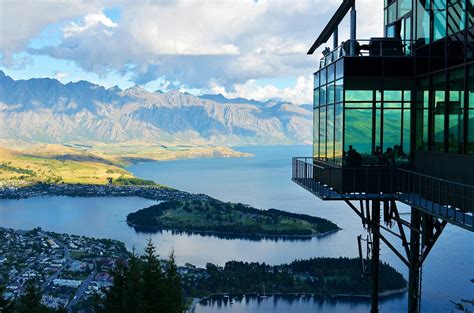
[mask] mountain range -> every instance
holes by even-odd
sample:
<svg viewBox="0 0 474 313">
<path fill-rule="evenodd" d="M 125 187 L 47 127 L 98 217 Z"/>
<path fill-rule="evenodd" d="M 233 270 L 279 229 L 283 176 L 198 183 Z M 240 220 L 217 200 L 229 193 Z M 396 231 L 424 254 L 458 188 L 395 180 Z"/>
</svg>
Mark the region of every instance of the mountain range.
<svg viewBox="0 0 474 313">
<path fill-rule="evenodd" d="M 72 82 L 63 84 L 57 80 L 48 78 L 40 78 L 24 80 L 14 80 L 0 71 L 0 139 L 8 139 L 47 143 L 90 142 L 118 143 L 137 139 L 155 143 L 165 142 L 233 146 L 240 145 L 284 144 L 307 143 L 311 141 L 312 114 L 307 105 L 298 105 L 277 100 L 271 100 L 263 102 L 241 98 L 228 99 L 222 95 L 209 95 L 197 96 L 177 91 L 164 92 L 160 91 L 150 92 L 138 86 L 123 90 L 117 87 L 107 88 L 86 81 Z"/>
</svg>

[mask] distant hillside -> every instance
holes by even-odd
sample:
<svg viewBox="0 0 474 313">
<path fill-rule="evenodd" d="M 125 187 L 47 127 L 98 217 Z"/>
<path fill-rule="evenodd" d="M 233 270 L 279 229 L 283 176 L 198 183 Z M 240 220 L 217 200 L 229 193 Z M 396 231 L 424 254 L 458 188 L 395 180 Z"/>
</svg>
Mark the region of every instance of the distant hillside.
<svg viewBox="0 0 474 313">
<path fill-rule="evenodd" d="M 177 91 L 163 92 L 149 92 L 139 87 L 122 90 L 117 87 L 106 89 L 101 86 L 85 81 L 63 84 L 56 80 L 47 78 L 23 80 L 14 80 L 0 71 L 0 139 L 9 139 L 50 143 L 91 142 L 118 143 L 137 139 L 150 142 L 183 143 L 211 145 L 228 145 L 281 144 L 307 143 L 311 141 L 312 113 L 304 106 L 299 106 L 289 103 L 274 101 L 262 102 L 244 99 L 227 99 L 220 95 L 198 97 Z"/>
</svg>

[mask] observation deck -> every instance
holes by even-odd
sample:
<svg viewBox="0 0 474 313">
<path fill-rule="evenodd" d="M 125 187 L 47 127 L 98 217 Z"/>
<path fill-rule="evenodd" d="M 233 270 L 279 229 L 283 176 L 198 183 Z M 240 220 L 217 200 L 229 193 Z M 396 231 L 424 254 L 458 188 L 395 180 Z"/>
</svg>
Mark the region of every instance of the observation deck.
<svg viewBox="0 0 474 313">
<path fill-rule="evenodd" d="M 323 200 L 379 200 L 383 201 L 396 200 L 443 220 L 474 232 L 474 186 L 462 184 L 422 174 L 403 168 L 384 166 L 341 167 L 332 163 L 310 157 L 294 157 L 292 161 L 292 180 L 296 183 Z"/>
</svg>

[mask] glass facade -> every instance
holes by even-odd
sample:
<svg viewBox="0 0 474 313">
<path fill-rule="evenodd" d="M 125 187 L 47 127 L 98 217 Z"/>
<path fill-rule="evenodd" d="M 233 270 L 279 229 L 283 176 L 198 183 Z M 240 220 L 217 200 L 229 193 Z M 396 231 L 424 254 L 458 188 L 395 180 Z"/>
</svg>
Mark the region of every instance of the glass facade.
<svg viewBox="0 0 474 313">
<path fill-rule="evenodd" d="M 370 89 L 370 80 L 366 85 L 365 89 L 351 87 L 352 83 L 347 83 L 341 75 L 336 72 L 343 67 L 343 58 L 331 67 L 327 67 L 315 75 L 315 82 L 319 77 L 319 86 L 314 87 L 314 118 L 315 122 L 314 147 L 314 157 L 340 165 L 354 166 L 354 154 L 360 155 L 359 163 L 369 165 L 401 165 L 407 163 L 410 150 L 411 126 L 411 90 L 405 89 L 394 89 L 380 90 L 374 88 Z M 374 82 L 381 79 L 374 78 Z M 326 78 L 320 78 L 324 74 Z"/>
<path fill-rule="evenodd" d="M 413 72 L 408 84 L 400 83 L 401 78 L 385 74 L 367 75 L 363 66 L 355 68 L 361 73 L 345 73 L 344 56 L 327 63 L 327 57 L 314 77 L 314 157 L 343 166 L 366 165 L 393 165 L 402 166 L 409 163 L 413 150 L 430 151 L 457 154 L 474 154 L 474 0 L 385 0 L 384 5 L 385 36 L 402 39 L 405 55 L 414 55 Z M 346 72 L 351 65 L 346 60 Z"/>
<path fill-rule="evenodd" d="M 474 109 L 474 65 L 467 65 L 453 68 L 447 71 L 443 71 L 430 75 L 426 75 L 417 79 L 415 108 L 415 147 L 419 150 L 445 152 L 459 154 L 474 154 Z"/>
</svg>

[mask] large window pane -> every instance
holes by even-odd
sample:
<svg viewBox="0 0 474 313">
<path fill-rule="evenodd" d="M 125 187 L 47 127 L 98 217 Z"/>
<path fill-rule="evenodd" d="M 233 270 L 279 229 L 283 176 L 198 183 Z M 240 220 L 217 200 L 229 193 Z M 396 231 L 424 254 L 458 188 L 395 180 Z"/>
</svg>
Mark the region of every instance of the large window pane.
<svg viewBox="0 0 474 313">
<path fill-rule="evenodd" d="M 401 146 L 401 127 L 402 123 L 401 116 L 401 110 L 395 109 L 388 109 L 383 111 L 383 149 L 385 152 L 387 148 L 394 148 L 394 146 Z"/>
<path fill-rule="evenodd" d="M 445 143 L 445 125 L 446 103 L 445 97 L 446 93 L 445 78 L 445 73 L 441 73 L 434 76 L 432 85 L 433 93 L 432 105 L 430 109 L 432 110 L 433 118 L 433 130 L 432 137 L 433 141 L 432 150 L 437 151 L 444 151 Z"/>
<path fill-rule="evenodd" d="M 399 17 L 403 16 L 408 13 L 412 10 L 412 0 L 399 0 L 398 3 L 398 15 Z"/>
<path fill-rule="evenodd" d="M 335 107 L 335 136 L 334 155 L 335 159 L 341 160 L 343 155 L 343 145 L 342 147 L 343 141 L 343 113 L 342 104 L 336 104 Z"/>
<path fill-rule="evenodd" d="M 397 17 L 396 12 L 397 14 L 396 7 L 396 2 L 392 4 L 388 7 L 388 24 L 389 24 L 395 21 Z"/>
<path fill-rule="evenodd" d="M 320 105 L 325 105 L 326 103 L 326 86 L 321 86 L 320 88 L 320 92 L 319 101 Z"/>
<path fill-rule="evenodd" d="M 468 134 L 467 149 L 467 153 L 470 154 L 474 154 L 474 110 L 470 109 L 469 111 L 468 109 Z"/>
<path fill-rule="evenodd" d="M 448 19 L 447 21 L 448 23 L 447 28 L 448 26 L 448 34 L 453 34 L 462 30 L 465 28 L 465 0 L 449 0 L 448 7 L 447 15 Z"/>
<path fill-rule="evenodd" d="M 335 68 L 334 64 L 330 64 L 332 65 L 328 66 L 327 71 L 327 82 L 332 82 L 334 79 L 334 74 Z"/>
<path fill-rule="evenodd" d="M 313 97 L 313 103 L 314 107 L 318 107 L 319 105 L 319 90 L 317 87 L 315 90 L 314 88 Z"/>
<path fill-rule="evenodd" d="M 463 119 L 464 97 L 464 69 L 451 70 L 449 76 L 450 77 L 448 107 L 447 105 L 448 115 L 448 151 L 454 153 L 461 153 L 462 145 L 464 140 L 463 133 Z"/>
<path fill-rule="evenodd" d="M 346 90 L 345 93 L 345 101 L 372 101 L 373 99 L 373 91 L 371 90 Z"/>
<path fill-rule="evenodd" d="M 409 109 L 405 109 L 404 111 L 403 109 L 403 134 L 402 138 L 403 140 L 401 146 L 401 147 L 407 155 L 410 151 L 410 145 L 411 125 L 410 126 L 411 118 L 411 113 Z"/>
<path fill-rule="evenodd" d="M 343 79 L 340 79 L 335 82 L 335 102 L 339 102 L 343 101 L 343 91 L 344 93 L 343 86 Z"/>
<path fill-rule="evenodd" d="M 313 157 L 315 157 L 315 158 L 319 157 L 319 108 L 315 108 L 313 111 Z"/>
<path fill-rule="evenodd" d="M 433 112 L 434 116 L 433 135 L 433 150 L 438 151 L 444 151 L 444 147 L 445 125 L 444 126 L 445 120 L 445 91 L 436 90 L 434 96 L 434 105 Z"/>
<path fill-rule="evenodd" d="M 332 159 L 334 158 L 334 106 L 332 105 L 327 107 L 327 156 L 325 157 Z"/>
<path fill-rule="evenodd" d="M 318 72 L 314 74 L 314 88 L 320 87 L 319 86 L 319 72 Z"/>
<path fill-rule="evenodd" d="M 326 68 L 325 68 L 321 70 L 320 73 L 320 84 L 322 85 L 326 84 Z"/>
<path fill-rule="evenodd" d="M 402 91 L 400 90 L 385 90 L 384 93 L 384 101 L 402 101 Z"/>
<path fill-rule="evenodd" d="M 345 109 L 345 121 L 344 125 L 345 129 L 344 134 L 344 150 L 347 154 L 350 145 L 355 149 L 362 154 L 371 154 L 372 150 L 372 109 Z"/>
<path fill-rule="evenodd" d="M 469 89 L 468 94 L 469 92 L 468 99 L 468 104 L 469 108 L 474 108 L 474 65 L 472 65 L 469 67 L 469 71 L 468 84 L 469 84 L 468 89 Z"/>
<path fill-rule="evenodd" d="M 336 64 L 336 79 L 342 78 L 343 77 L 344 67 L 343 59 L 339 60 Z"/>
<path fill-rule="evenodd" d="M 327 157 L 326 156 L 326 107 L 321 107 L 320 110 L 320 125 L 319 130 L 320 128 L 319 137 L 319 156 L 323 158 Z"/>
<path fill-rule="evenodd" d="M 433 13 L 434 17 L 433 22 L 433 41 L 446 37 L 446 0 L 433 0 Z"/>
<path fill-rule="evenodd" d="M 424 43 L 424 44 L 428 43 L 430 34 L 430 1 L 421 0 L 417 0 L 417 24 L 416 37 L 419 43 Z"/>
<path fill-rule="evenodd" d="M 330 104 L 334 103 L 335 96 L 334 83 L 331 83 L 327 85 L 327 103 Z"/>
</svg>

